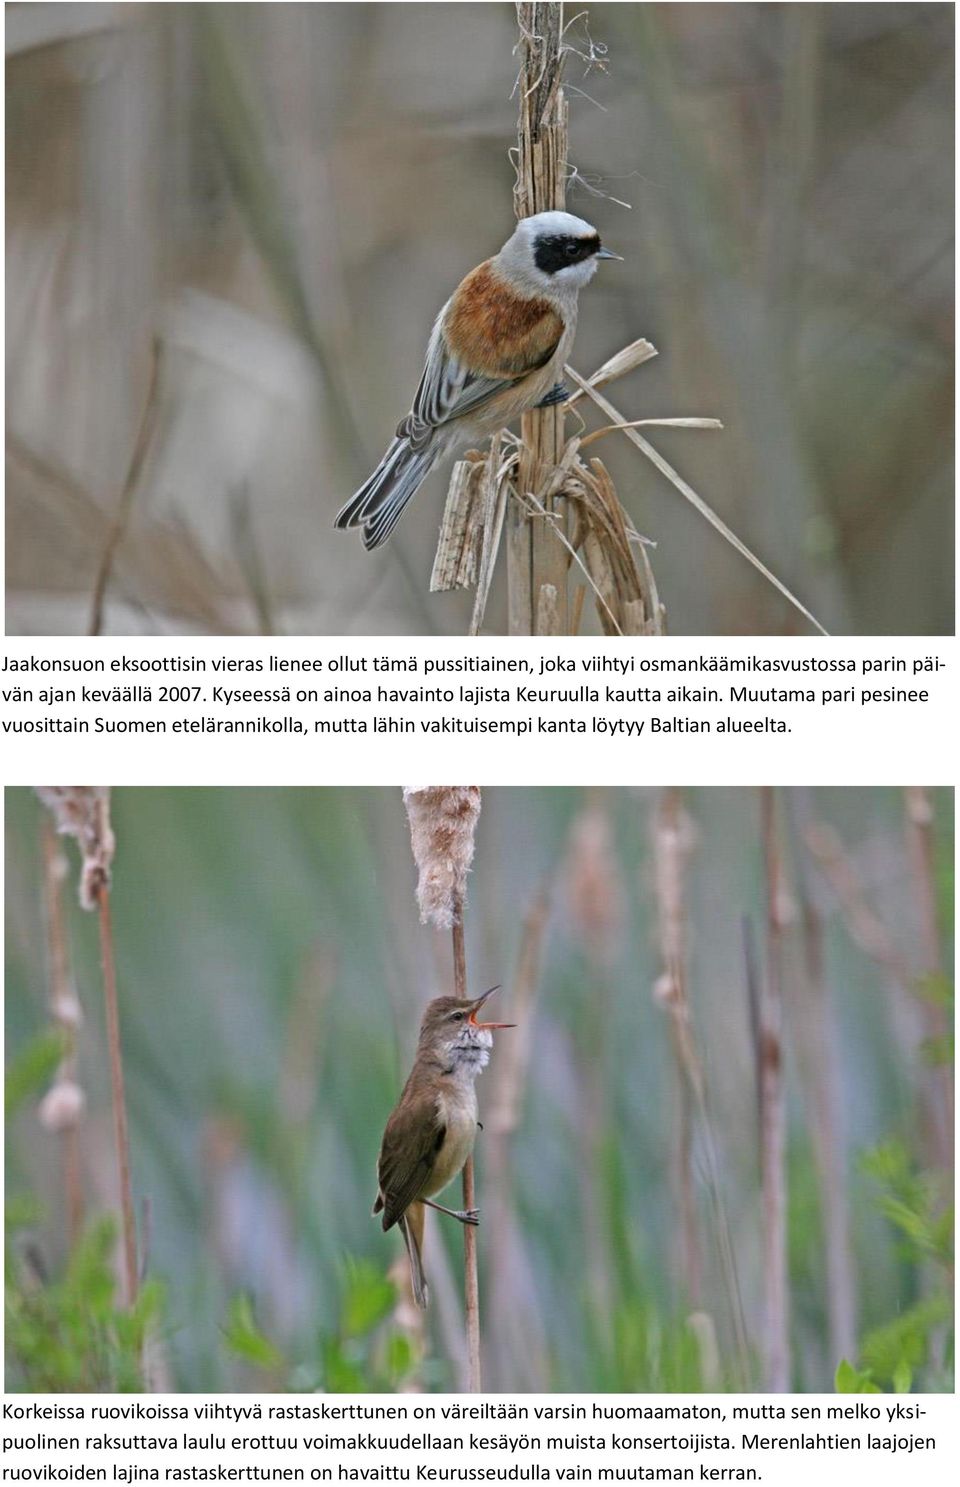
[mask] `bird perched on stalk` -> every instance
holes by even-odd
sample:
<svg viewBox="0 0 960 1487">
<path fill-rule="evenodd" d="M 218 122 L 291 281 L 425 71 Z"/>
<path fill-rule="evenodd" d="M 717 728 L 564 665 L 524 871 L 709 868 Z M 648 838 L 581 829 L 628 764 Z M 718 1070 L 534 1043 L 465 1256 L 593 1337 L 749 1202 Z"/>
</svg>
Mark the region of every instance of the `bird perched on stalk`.
<svg viewBox="0 0 960 1487">
<path fill-rule="evenodd" d="M 477 1015 L 497 986 L 472 1001 L 444 995 L 429 1002 L 424 1013 L 413 1067 L 385 1129 L 378 1162 L 378 1193 L 372 1214 L 382 1213 L 383 1230 L 400 1225 L 409 1257 L 413 1295 L 418 1307 L 427 1306 L 428 1294 L 422 1263 L 425 1206 L 431 1207 L 468 1225 L 478 1224 L 478 1210 L 453 1210 L 431 1200 L 459 1174 L 472 1152 L 478 1123 L 478 1111 L 474 1080 L 489 1059 L 493 1031 L 515 1025 L 478 1021 Z"/>
<path fill-rule="evenodd" d="M 582 219 L 561 211 L 546 211 L 522 220 L 499 253 L 470 272 L 441 310 L 430 337 L 424 370 L 410 413 L 397 425 L 396 436 L 373 473 L 337 515 L 335 525 L 340 528 L 362 527 L 365 548 L 374 549 L 389 537 L 402 513 L 434 465 L 444 457 L 499 430 L 529 408 L 559 404 L 568 396 L 561 377 L 575 335 L 579 290 L 593 278 L 598 260 L 620 258 L 602 245 L 597 231 Z"/>
</svg>

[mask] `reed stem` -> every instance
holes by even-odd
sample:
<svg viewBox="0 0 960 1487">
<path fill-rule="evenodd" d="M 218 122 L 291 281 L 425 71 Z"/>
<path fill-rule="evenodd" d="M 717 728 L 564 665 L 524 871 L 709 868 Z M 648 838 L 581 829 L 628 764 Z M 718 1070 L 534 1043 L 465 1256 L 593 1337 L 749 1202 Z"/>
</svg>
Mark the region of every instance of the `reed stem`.
<svg viewBox="0 0 960 1487">
<path fill-rule="evenodd" d="M 117 1158 L 121 1208 L 125 1291 L 126 1304 L 131 1307 L 137 1299 L 138 1286 L 136 1226 L 132 1192 L 130 1154 L 120 1036 L 119 1014 L 115 970 L 109 887 L 102 883 L 97 896 L 100 936 L 101 960 L 104 989 L 113 1111 L 114 1133 Z"/>
<path fill-rule="evenodd" d="M 566 499 L 545 493 L 565 448 L 563 406 L 526 412 L 521 421 L 520 493 L 533 493 L 545 508 L 545 516 L 532 519 L 525 504 L 514 500 L 509 504 L 507 550 L 509 633 L 514 634 L 568 634 L 568 555 L 556 532 L 567 533 Z M 566 196 L 567 108 L 562 87 L 562 3 L 522 2 L 516 6 L 520 40 L 518 147 L 515 207 L 518 220 L 546 210 L 564 209 Z"/>
<path fill-rule="evenodd" d="M 43 827 L 44 884 L 47 915 L 48 966 L 51 1014 L 65 1037 L 64 1053 L 58 1077 L 76 1081 L 76 1039 L 80 1010 L 71 980 L 61 888 L 66 865 L 51 818 L 45 815 Z M 67 1238 L 71 1248 L 79 1237 L 83 1223 L 84 1204 L 80 1163 L 79 1122 L 82 1110 L 78 1109 L 75 1117 L 59 1125 Z"/>
<path fill-rule="evenodd" d="M 467 1339 L 467 1392 L 481 1393 L 480 1321 L 476 1230 L 471 1224 L 463 1224 L 465 1280 L 465 1320 Z M 455 896 L 452 930 L 452 944 L 455 996 L 464 1000 L 468 997 L 465 947 L 463 894 L 458 892 Z M 465 1210 L 476 1208 L 474 1166 L 472 1155 L 464 1165 L 462 1176 L 462 1205 Z"/>
<path fill-rule="evenodd" d="M 786 1115 L 783 1076 L 782 1018 L 783 989 L 782 944 L 782 867 L 777 838 L 776 797 L 772 788 L 765 787 L 761 796 L 763 853 L 767 891 L 767 973 L 761 985 L 756 1023 L 761 1160 L 764 1224 L 763 1240 L 765 1312 L 765 1385 L 768 1392 L 785 1393 L 790 1389 L 789 1294 L 787 1243 Z"/>
</svg>

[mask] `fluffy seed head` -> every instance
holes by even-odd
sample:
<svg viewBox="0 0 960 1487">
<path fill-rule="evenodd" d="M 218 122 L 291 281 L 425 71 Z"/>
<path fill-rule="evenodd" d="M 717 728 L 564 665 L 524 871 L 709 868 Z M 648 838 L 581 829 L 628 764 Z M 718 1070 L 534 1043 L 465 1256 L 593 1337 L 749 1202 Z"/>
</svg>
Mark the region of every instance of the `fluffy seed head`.
<svg viewBox="0 0 960 1487">
<path fill-rule="evenodd" d="M 466 892 L 466 878 L 474 855 L 474 835 L 481 804 L 480 787 L 404 787 L 403 794 L 410 829 L 412 850 L 419 873 L 417 897 L 422 922 L 441 928 L 451 928 Z"/>
<path fill-rule="evenodd" d="M 60 1132 L 76 1127 L 84 1114 L 86 1099 L 83 1091 L 77 1083 L 68 1078 L 62 1078 L 53 1084 L 39 1105 L 38 1112 L 40 1123 L 47 1131 Z"/>
<path fill-rule="evenodd" d="M 82 863 L 79 893 L 81 906 L 89 911 L 95 909 L 102 889 L 109 886 L 111 865 L 115 848 L 115 842 L 109 819 L 110 791 L 108 787 L 36 787 L 36 794 L 51 812 L 58 832 L 76 838 L 82 855 Z"/>
</svg>

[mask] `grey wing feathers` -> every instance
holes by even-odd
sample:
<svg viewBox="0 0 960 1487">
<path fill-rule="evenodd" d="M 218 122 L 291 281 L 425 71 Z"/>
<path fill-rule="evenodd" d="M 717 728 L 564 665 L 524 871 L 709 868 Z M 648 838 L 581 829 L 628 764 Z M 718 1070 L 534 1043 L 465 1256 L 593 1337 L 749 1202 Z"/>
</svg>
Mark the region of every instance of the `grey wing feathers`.
<svg viewBox="0 0 960 1487">
<path fill-rule="evenodd" d="M 337 515 L 335 525 L 340 528 L 362 526 L 364 544 L 369 549 L 377 546 L 389 536 L 403 512 L 437 459 L 439 451 L 427 446 L 417 449 L 410 441 L 397 437 L 392 443 L 375 471 Z"/>
<path fill-rule="evenodd" d="M 433 430 L 481 406 L 503 389 L 513 384 L 514 378 L 490 378 L 473 373 L 449 353 L 445 346 L 440 326 L 446 311 L 446 306 L 433 329 L 423 373 L 410 413 L 397 427 L 397 435 L 409 439 L 414 448 L 429 438 Z"/>
</svg>

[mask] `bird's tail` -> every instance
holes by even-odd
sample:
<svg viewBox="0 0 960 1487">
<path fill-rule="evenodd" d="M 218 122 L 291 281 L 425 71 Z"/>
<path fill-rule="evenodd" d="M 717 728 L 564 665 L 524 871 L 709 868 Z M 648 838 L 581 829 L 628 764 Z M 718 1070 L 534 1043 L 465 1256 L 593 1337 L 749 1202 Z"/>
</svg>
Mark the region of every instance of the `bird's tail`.
<svg viewBox="0 0 960 1487">
<path fill-rule="evenodd" d="M 422 1263 L 422 1251 L 425 1211 L 421 1203 L 413 1202 L 398 1221 L 405 1241 L 410 1265 L 412 1290 L 416 1305 L 424 1310 L 428 1303 L 429 1294 Z"/>
<path fill-rule="evenodd" d="M 419 450 L 413 448 L 407 438 L 399 437 L 393 441 L 374 472 L 337 515 L 334 525 L 340 529 L 362 526 L 364 546 L 369 550 L 386 541 L 406 507 L 439 457 L 440 451 L 432 443 Z"/>
</svg>

